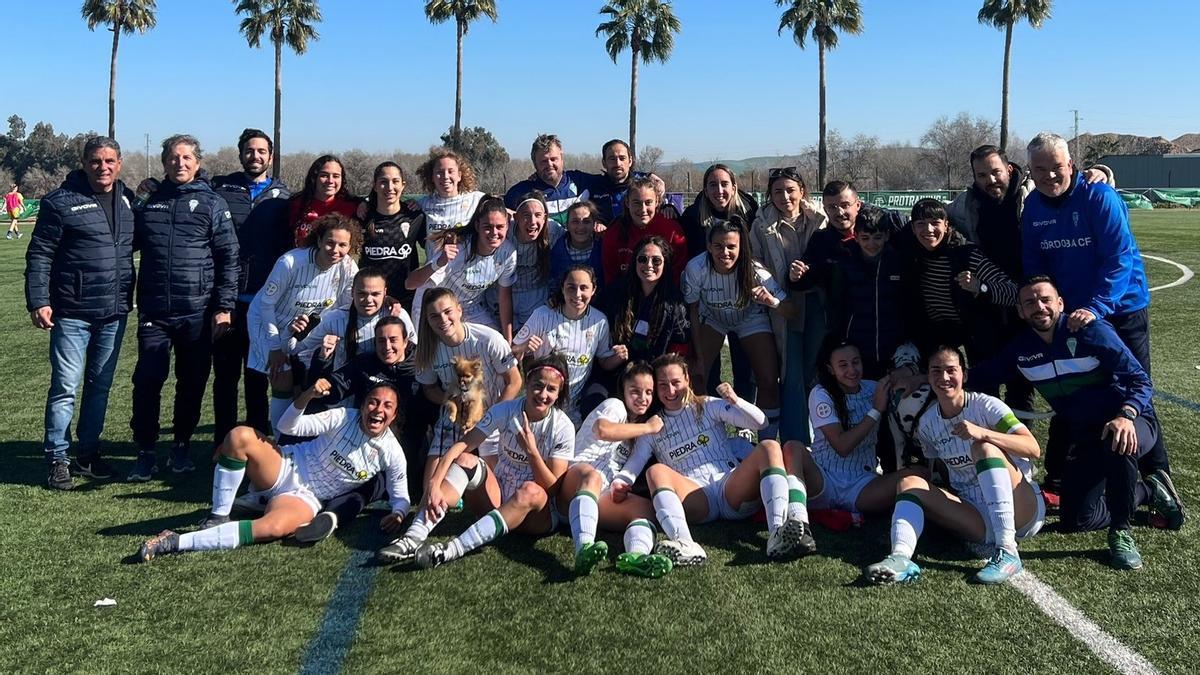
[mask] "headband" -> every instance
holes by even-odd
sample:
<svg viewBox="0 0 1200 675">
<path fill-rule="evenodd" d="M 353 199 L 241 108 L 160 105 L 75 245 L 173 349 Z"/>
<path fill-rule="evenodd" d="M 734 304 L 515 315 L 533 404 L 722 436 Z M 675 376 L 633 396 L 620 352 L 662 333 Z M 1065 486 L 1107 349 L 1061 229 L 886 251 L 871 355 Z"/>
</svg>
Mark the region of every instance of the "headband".
<svg viewBox="0 0 1200 675">
<path fill-rule="evenodd" d="M 564 382 L 568 382 L 569 379 L 565 371 L 554 365 L 550 364 L 543 364 L 531 370 L 527 376 L 531 376 L 538 371 L 544 369 L 549 369 L 557 373 Z"/>
</svg>

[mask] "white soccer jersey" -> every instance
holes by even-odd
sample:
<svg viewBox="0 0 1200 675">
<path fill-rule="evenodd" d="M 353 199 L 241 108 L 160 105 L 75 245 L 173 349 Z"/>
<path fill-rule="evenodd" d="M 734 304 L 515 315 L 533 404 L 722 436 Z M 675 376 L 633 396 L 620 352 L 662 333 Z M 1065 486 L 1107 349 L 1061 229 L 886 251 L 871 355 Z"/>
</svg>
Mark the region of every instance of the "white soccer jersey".
<svg viewBox="0 0 1200 675">
<path fill-rule="evenodd" d="M 633 442 L 625 441 L 603 441 L 596 437 L 596 425 L 602 419 L 615 424 L 628 424 L 628 412 L 623 401 L 617 398 L 609 398 L 604 401 L 591 412 L 580 427 L 576 435 L 575 452 L 571 464 L 588 463 L 604 477 L 605 486 L 609 484 L 622 469 L 630 456 Z"/>
<path fill-rule="evenodd" d="M 823 386 L 817 385 L 809 394 L 809 417 L 814 430 L 812 449 L 813 459 L 825 475 L 850 481 L 866 473 L 876 474 L 878 465 L 876 449 L 878 425 L 845 457 L 840 456 L 820 430 L 823 426 L 836 425 L 841 428 L 832 397 Z M 873 400 L 877 385 L 876 381 L 861 381 L 860 392 L 845 395 L 850 428 L 857 425 L 873 407 Z"/>
<path fill-rule="evenodd" d="M 322 345 L 325 336 L 334 335 L 340 338 L 334 353 L 333 370 L 340 368 L 348 362 L 345 339 L 346 327 L 349 316 L 349 309 L 336 309 L 323 314 L 321 322 L 305 339 L 294 346 L 291 353 L 307 365 L 311 362 L 313 353 Z M 374 350 L 374 333 L 376 325 L 381 318 L 389 314 L 382 310 L 371 317 L 357 317 L 355 336 L 358 354 L 368 353 Z M 415 342 L 416 332 L 408 312 L 401 307 L 399 317 L 404 324 L 410 342 Z"/>
<path fill-rule="evenodd" d="M 360 413 L 357 409 L 334 408 L 315 414 L 305 415 L 292 404 L 279 420 L 279 432 L 298 436 L 316 436 L 311 440 L 283 447 L 281 453 L 292 456 L 297 472 L 306 485 L 319 500 L 326 500 L 359 487 L 381 471 L 385 474 L 388 490 L 388 498 L 393 512 L 407 514 L 410 504 L 406 474 L 406 458 L 400 445 L 389 428 L 377 437 L 369 437 L 359 423 Z"/>
<path fill-rule="evenodd" d="M 708 253 L 702 253 L 687 263 L 682 278 L 682 289 L 685 301 L 690 304 L 698 302 L 702 321 L 710 321 L 734 331 L 739 325 L 754 318 L 767 315 L 767 308 L 751 299 L 744 305 L 740 305 L 737 277 L 736 273 L 722 274 L 715 271 L 708 258 Z M 786 299 L 786 293 L 760 263 L 753 261 L 754 277 L 779 301 Z"/>
<path fill-rule="evenodd" d="M 517 439 L 523 425 L 523 408 L 524 398 L 501 402 L 491 406 L 476 427 L 491 439 L 498 442 L 498 459 L 494 471 L 501 490 L 501 501 L 508 501 L 516 492 L 522 483 L 533 480 L 534 474 L 527 455 Z M 553 459 L 571 460 L 574 455 L 575 443 L 575 429 L 562 410 L 553 407 L 544 419 L 529 422 L 536 441 L 538 453 L 547 463 Z"/>
<path fill-rule="evenodd" d="M 729 445 L 725 425 L 758 430 L 765 426 L 766 420 L 765 414 L 753 404 L 740 399 L 736 406 L 720 398 L 706 398 L 700 405 L 699 416 L 695 405 L 690 404 L 677 411 L 660 411 L 665 426 L 658 434 L 639 437 L 635 442 L 632 455 L 619 475 L 623 482 L 632 484 L 651 456 L 702 487 L 715 482 L 737 466 L 738 460 Z"/>
<path fill-rule="evenodd" d="M 460 251 L 457 257 L 432 275 L 414 301 L 414 308 L 418 315 L 421 309 L 418 303 L 423 301 L 423 291 L 431 288 L 441 286 L 452 290 L 462 306 L 464 320 L 496 326 L 498 322 L 487 306 L 484 296 L 486 290 L 497 283 L 503 287 L 511 287 L 514 282 L 516 266 L 516 251 L 511 242 L 506 240 L 492 255 L 484 256 L 475 254 L 469 249 Z"/>
<path fill-rule="evenodd" d="M 985 503 L 979 485 L 974 461 L 970 452 L 971 441 L 959 438 L 951 432 L 964 419 L 984 428 L 1009 434 L 1015 433 L 1025 428 L 1004 402 L 992 396 L 976 392 L 968 392 L 963 410 L 956 417 L 944 419 L 936 402 L 920 417 L 917 427 L 917 435 L 926 458 L 941 459 L 948 469 L 951 487 L 960 498 L 978 506 Z M 1027 458 L 1008 455 L 1008 459 L 1026 479 L 1032 482 L 1032 462 Z"/>
<path fill-rule="evenodd" d="M 492 328 L 463 321 L 464 340 L 458 345 L 451 348 L 439 340 L 434 356 L 433 367 L 429 369 L 417 368 L 416 379 L 420 384 L 431 384 L 440 383 L 445 390 L 449 391 L 452 382 L 458 381 L 451 360 L 455 356 L 467 358 L 478 358 L 482 360 L 486 391 L 493 401 L 498 400 L 503 390 L 503 381 L 502 375 L 517 366 L 516 359 L 504 338 Z"/>
<path fill-rule="evenodd" d="M 266 373 L 269 353 L 274 350 L 288 351 L 291 334 L 290 324 L 298 315 L 321 314 L 330 309 L 349 306 L 353 279 L 359 268 L 351 256 L 346 256 L 338 263 L 320 271 L 315 262 L 315 252 L 309 248 L 296 248 L 282 255 L 276 262 L 263 287 L 255 296 L 249 307 L 247 319 L 250 341 L 248 367 Z"/>
<path fill-rule="evenodd" d="M 448 229 L 466 227 L 485 193 L 478 191 L 473 191 L 446 198 L 433 194 L 422 197 L 417 202 L 425 216 L 426 237 L 426 259 L 433 259 L 440 248 L 435 242 L 433 235 Z"/>
<path fill-rule="evenodd" d="M 534 334 L 543 340 L 542 346 L 534 353 L 534 357 L 542 357 L 555 350 L 564 356 L 568 366 L 570 402 L 568 412 L 573 422 L 579 423 L 578 405 L 596 358 L 607 358 L 613 355 L 607 319 L 600 311 L 590 306 L 581 318 L 574 320 L 568 319 L 561 311 L 545 306 L 536 309 L 514 339 L 514 344 L 526 344 Z"/>
</svg>

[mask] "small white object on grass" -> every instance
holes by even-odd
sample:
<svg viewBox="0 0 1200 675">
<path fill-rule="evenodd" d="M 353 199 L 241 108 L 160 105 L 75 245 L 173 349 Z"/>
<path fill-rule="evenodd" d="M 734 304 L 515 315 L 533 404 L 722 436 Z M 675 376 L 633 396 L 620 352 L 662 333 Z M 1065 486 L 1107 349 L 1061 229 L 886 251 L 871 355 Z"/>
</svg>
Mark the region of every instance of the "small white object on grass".
<svg viewBox="0 0 1200 675">
<path fill-rule="evenodd" d="M 108 598 L 106 597 L 96 601 L 95 600 L 94 607 L 112 607 L 117 605 L 116 599 Z"/>
</svg>

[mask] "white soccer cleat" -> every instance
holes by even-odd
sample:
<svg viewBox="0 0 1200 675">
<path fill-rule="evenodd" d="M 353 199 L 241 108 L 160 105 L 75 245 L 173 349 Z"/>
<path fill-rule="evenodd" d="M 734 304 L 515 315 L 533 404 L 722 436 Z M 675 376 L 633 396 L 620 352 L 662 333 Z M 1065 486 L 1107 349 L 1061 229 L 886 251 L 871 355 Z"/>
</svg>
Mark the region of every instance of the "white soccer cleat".
<svg viewBox="0 0 1200 675">
<path fill-rule="evenodd" d="M 389 544 L 377 551 L 376 558 L 378 562 L 388 564 L 398 564 L 407 563 L 414 560 L 423 542 L 406 536 L 394 540 Z"/>
<path fill-rule="evenodd" d="M 667 540 L 660 540 L 655 547 L 654 552 L 669 558 L 675 567 L 698 566 L 707 560 L 707 555 L 703 548 L 694 541 Z"/>
</svg>

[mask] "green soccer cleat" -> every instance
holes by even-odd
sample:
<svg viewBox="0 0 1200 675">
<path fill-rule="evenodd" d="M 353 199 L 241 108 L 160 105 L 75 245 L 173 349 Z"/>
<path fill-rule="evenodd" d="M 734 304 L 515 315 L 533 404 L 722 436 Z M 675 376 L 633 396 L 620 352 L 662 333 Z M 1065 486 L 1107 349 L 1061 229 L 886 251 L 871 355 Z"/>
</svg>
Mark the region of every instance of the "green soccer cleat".
<svg viewBox="0 0 1200 675">
<path fill-rule="evenodd" d="M 594 541 L 584 545 L 576 552 L 574 570 L 577 575 L 589 575 L 598 563 L 606 558 L 608 553 L 608 547 L 606 543 L 602 541 Z"/>
<path fill-rule="evenodd" d="M 1126 530 L 1111 530 L 1108 534 L 1108 545 L 1110 553 L 1110 565 L 1114 568 L 1120 570 L 1139 570 L 1143 565 L 1142 559 L 1130 532 Z"/>
<path fill-rule="evenodd" d="M 139 560 L 144 563 L 149 561 L 158 556 L 178 552 L 179 542 L 180 538 L 178 534 L 170 530 L 164 530 L 157 535 L 145 541 L 141 546 L 138 555 Z"/>
<path fill-rule="evenodd" d="M 1146 480 L 1153 489 L 1153 502 L 1154 510 L 1165 519 L 1167 529 L 1176 530 L 1181 528 L 1185 520 L 1184 506 L 1173 484 L 1170 475 L 1161 469 L 1147 476 Z"/>
<path fill-rule="evenodd" d="M 670 572 L 673 568 L 673 563 L 668 557 L 658 554 L 645 554 L 633 552 L 624 552 L 619 555 L 616 561 L 616 567 L 617 571 L 624 574 L 649 578 L 661 578 Z"/>
<path fill-rule="evenodd" d="M 910 583 L 918 580 L 921 575 L 921 570 L 910 558 L 893 554 L 881 561 L 867 567 L 865 571 L 869 581 L 874 584 Z"/>
</svg>

